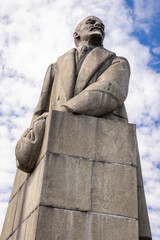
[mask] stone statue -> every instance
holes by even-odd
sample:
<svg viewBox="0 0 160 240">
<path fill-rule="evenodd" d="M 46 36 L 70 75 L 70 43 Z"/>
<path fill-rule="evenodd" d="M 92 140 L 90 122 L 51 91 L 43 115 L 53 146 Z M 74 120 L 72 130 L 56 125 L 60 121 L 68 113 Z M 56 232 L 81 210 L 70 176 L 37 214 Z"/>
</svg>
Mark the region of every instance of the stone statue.
<svg viewBox="0 0 160 240">
<path fill-rule="evenodd" d="M 28 239 L 32 240 L 37 239 L 68 239 L 103 240 L 107 239 L 116 240 L 152 240 L 144 191 L 141 168 L 136 137 L 136 125 L 128 123 L 124 102 L 127 96 L 130 71 L 128 61 L 122 57 L 117 57 L 115 53 L 103 48 L 104 32 L 104 25 L 98 17 L 89 16 L 79 23 L 73 35 L 77 49 L 74 48 L 58 58 L 57 62 L 49 66 L 44 81 L 38 104 L 34 113 L 30 126 L 24 133 L 18 142 L 16 147 L 17 171 L 12 191 L 1 237 L 2 240 L 13 239 Z"/>
<path fill-rule="evenodd" d="M 45 125 L 45 119 L 49 111 L 55 110 L 98 117 L 119 121 L 127 122 L 127 116 L 124 104 L 128 91 L 128 87 L 130 72 L 128 61 L 122 57 L 117 57 L 115 53 L 108 50 L 103 47 L 103 42 L 105 34 L 103 22 L 98 17 L 90 16 L 80 22 L 76 28 L 73 36 L 77 49 L 74 48 L 58 58 L 57 62 L 49 66 L 46 73 L 43 85 L 38 104 L 34 113 L 30 128 L 25 131 L 16 147 L 17 167 L 25 172 L 29 172 L 33 170 L 35 164 L 39 154 L 43 137 Z"/>
</svg>

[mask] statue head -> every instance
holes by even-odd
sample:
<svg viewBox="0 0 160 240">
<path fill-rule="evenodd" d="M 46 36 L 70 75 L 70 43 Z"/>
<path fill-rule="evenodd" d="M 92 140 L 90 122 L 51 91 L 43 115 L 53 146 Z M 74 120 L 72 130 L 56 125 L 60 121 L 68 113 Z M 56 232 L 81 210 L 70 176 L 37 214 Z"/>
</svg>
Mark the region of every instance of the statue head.
<svg viewBox="0 0 160 240">
<path fill-rule="evenodd" d="M 98 18 L 94 16 L 88 16 L 80 22 L 77 26 L 73 35 L 75 43 L 75 44 L 77 47 L 81 45 L 87 45 L 102 46 L 105 34 L 104 29 L 105 27 L 102 21 Z"/>
</svg>

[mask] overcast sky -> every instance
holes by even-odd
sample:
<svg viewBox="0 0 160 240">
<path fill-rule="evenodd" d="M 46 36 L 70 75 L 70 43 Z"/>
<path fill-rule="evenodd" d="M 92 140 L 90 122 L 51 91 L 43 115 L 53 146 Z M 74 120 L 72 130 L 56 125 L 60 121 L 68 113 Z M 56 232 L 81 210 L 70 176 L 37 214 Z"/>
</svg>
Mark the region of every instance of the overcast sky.
<svg viewBox="0 0 160 240">
<path fill-rule="evenodd" d="M 106 27 L 106 37 L 104 43 L 105 48 L 115 52 L 117 55 L 126 57 L 131 65 L 131 74 L 129 93 L 126 104 L 129 120 L 129 122 L 137 125 L 137 135 L 144 179 L 145 189 L 153 240 L 160 240 L 160 4 L 159 0 L 80 0 L 82 1 L 71 0 L 0 0 L 0 233 L 4 219 L 10 193 L 12 187 L 16 169 L 14 151 L 16 143 L 25 129 L 29 127 L 32 115 L 37 103 L 46 70 L 49 64 L 55 62 L 58 57 L 70 49 L 74 46 L 72 35 L 78 22 L 90 14 L 101 18 Z"/>
</svg>

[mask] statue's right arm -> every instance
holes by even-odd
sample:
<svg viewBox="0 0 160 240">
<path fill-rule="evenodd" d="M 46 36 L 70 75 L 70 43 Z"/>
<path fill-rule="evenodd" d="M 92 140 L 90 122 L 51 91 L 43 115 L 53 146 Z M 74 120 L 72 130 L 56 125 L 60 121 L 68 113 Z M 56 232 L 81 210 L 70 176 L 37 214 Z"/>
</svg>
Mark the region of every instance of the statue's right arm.
<svg viewBox="0 0 160 240">
<path fill-rule="evenodd" d="M 40 96 L 39 101 L 32 119 L 31 125 L 23 134 L 18 142 L 16 146 L 15 153 L 16 157 L 17 167 L 21 170 L 25 172 L 31 172 L 34 168 L 36 164 L 41 148 L 42 143 L 45 129 L 45 120 L 48 114 L 49 110 L 49 105 L 51 90 L 53 82 L 54 74 L 54 65 L 52 64 L 48 67 L 44 80 L 42 90 Z"/>
<path fill-rule="evenodd" d="M 37 106 L 33 115 L 33 117 L 31 123 L 31 127 L 35 121 L 41 118 L 45 118 L 46 117 L 48 112 L 49 112 L 49 106 L 51 91 L 54 79 L 54 70 L 55 64 L 50 64 L 48 68 L 46 73 L 45 76 L 41 92 Z"/>
</svg>

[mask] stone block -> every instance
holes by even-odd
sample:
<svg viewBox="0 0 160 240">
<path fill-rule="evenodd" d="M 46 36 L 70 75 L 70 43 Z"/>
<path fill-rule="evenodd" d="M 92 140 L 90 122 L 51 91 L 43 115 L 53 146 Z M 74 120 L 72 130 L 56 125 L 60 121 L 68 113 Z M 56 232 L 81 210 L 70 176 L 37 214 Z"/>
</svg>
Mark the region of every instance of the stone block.
<svg viewBox="0 0 160 240">
<path fill-rule="evenodd" d="M 16 175 L 14 181 L 13 187 L 11 193 L 10 197 L 10 201 L 11 201 L 13 197 L 21 187 L 23 185 L 27 178 L 30 174 L 28 174 L 18 169 L 17 168 Z"/>
<path fill-rule="evenodd" d="M 37 225 L 38 220 L 39 206 L 30 216 L 27 220 L 27 223 L 25 235 L 25 240 L 34 240 L 36 239 L 36 235 Z"/>
<path fill-rule="evenodd" d="M 18 201 L 19 194 L 17 193 L 14 197 L 10 202 L 8 206 L 8 207 L 4 223 L 1 236 L 1 240 L 5 240 L 12 234 L 13 230 L 14 223 L 15 219 L 15 216 L 18 204 L 17 205 Z"/>
<path fill-rule="evenodd" d="M 138 186 L 143 188 L 143 180 L 142 173 L 141 164 L 139 154 L 138 152 L 137 157 L 137 180 Z"/>
<path fill-rule="evenodd" d="M 23 222 L 22 223 L 14 232 L 10 237 L 8 240 L 35 240 L 36 238 L 37 222 L 39 210 L 39 208 L 38 208 Z"/>
<path fill-rule="evenodd" d="M 28 220 L 25 220 L 22 224 L 12 235 L 8 240 L 26 240 L 25 236 L 26 230 L 26 228 Z"/>
<path fill-rule="evenodd" d="M 21 225 L 23 220 L 24 220 L 23 213 L 24 215 L 24 206 L 26 194 L 26 186 L 27 186 L 25 183 L 19 191 L 18 194 L 17 206 L 18 206 L 16 210 L 15 217 L 14 221 L 13 230 L 14 231 Z"/>
<path fill-rule="evenodd" d="M 125 218 L 105 215 L 106 214 L 90 214 L 89 218 L 88 231 L 88 235 L 87 239 L 92 240 L 107 240 L 105 239 L 114 240 L 138 240 L 138 221 L 134 219 Z"/>
<path fill-rule="evenodd" d="M 91 188 L 92 166 L 92 161 L 83 160 L 83 159 L 65 156 L 55 156 L 52 154 L 47 154 L 45 160 L 46 162 L 41 195 L 41 205 L 57 207 L 69 209 L 79 209 L 85 211 L 90 210 L 91 198 Z"/>
<path fill-rule="evenodd" d="M 43 150 L 41 154 L 42 155 L 44 154 L 45 150 L 49 152 L 63 154 L 71 156 L 80 156 L 85 158 L 92 159 L 99 161 L 112 162 L 121 164 L 133 165 L 137 166 L 137 144 L 135 130 L 135 125 L 103 119 L 85 116 L 77 116 L 72 114 L 55 111 L 52 111 L 51 115 L 47 119 L 47 135 L 45 132 L 45 140 L 42 148 Z"/>
<path fill-rule="evenodd" d="M 95 150 L 94 146 L 95 146 L 96 129 L 96 125 L 97 119 L 93 117 L 79 116 L 74 115 L 72 114 L 55 111 L 52 111 L 51 115 L 50 126 L 49 138 L 48 145 L 48 151 L 51 152 L 55 153 L 59 153 L 72 156 L 81 156 L 81 157 L 94 159 L 95 155 Z"/>
<path fill-rule="evenodd" d="M 14 226 L 14 230 L 18 228 L 22 222 L 23 221 L 32 213 L 39 204 L 40 202 L 40 198 L 42 186 L 44 169 L 45 164 L 45 160 L 43 159 L 38 165 L 35 170 L 32 174 L 27 180 L 22 187 L 19 192 L 18 205 L 17 211 L 16 212 Z"/>
<path fill-rule="evenodd" d="M 138 213 L 139 217 L 138 215 L 139 221 L 139 236 L 145 239 L 146 237 L 150 237 L 151 239 L 151 231 L 149 227 L 150 225 L 149 226 L 149 221 L 147 209 L 145 196 L 144 191 L 145 190 L 141 187 L 139 187 L 138 190 L 139 199 L 138 206 Z"/>
<path fill-rule="evenodd" d="M 98 214 L 82 212 L 69 210 L 59 209 L 48 207 L 41 206 L 39 212 L 38 223 L 38 227 L 36 233 L 36 239 L 41 240 L 45 239 L 50 240 L 58 240 L 56 239 L 62 240 L 66 239 L 71 240 L 107 240 L 105 239 L 114 240 L 138 240 L 138 221 L 134 219 L 125 218 L 109 216 L 104 214 Z"/>
<path fill-rule="evenodd" d="M 71 240 L 88 240 L 90 239 L 86 239 L 86 236 L 87 226 L 85 226 L 86 222 L 86 213 L 81 212 L 77 211 L 73 211 L 46 207 L 41 206 L 40 209 L 38 220 L 38 226 L 36 234 L 36 239 L 41 240 L 47 239 L 48 240 L 58 240 L 56 239 L 62 240 L 66 239 Z"/>
<path fill-rule="evenodd" d="M 136 168 L 128 166 L 95 162 L 94 165 L 93 180 L 92 203 L 92 211 L 102 213 L 131 217 L 136 218 L 138 217 L 137 200 L 137 177 Z"/>
<path fill-rule="evenodd" d="M 96 134 L 96 144 L 95 142 L 96 150 L 96 154 L 95 159 L 106 162 L 131 165 L 137 166 L 137 149 L 136 130 L 135 125 L 126 123 L 107 120 L 101 119 L 97 119 Z"/>
</svg>

